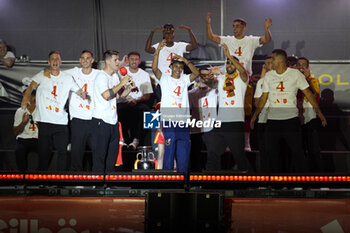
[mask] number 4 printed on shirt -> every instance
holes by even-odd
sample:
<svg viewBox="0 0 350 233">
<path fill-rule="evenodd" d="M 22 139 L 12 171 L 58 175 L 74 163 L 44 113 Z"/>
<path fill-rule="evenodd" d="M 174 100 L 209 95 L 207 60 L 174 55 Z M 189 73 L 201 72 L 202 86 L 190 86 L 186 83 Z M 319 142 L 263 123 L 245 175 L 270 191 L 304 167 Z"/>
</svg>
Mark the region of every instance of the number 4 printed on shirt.
<svg viewBox="0 0 350 233">
<path fill-rule="evenodd" d="M 181 93 L 180 90 L 181 89 L 180 86 L 177 86 L 173 92 L 178 96 L 180 96 Z"/>
<path fill-rule="evenodd" d="M 205 99 L 202 107 L 204 108 L 208 108 L 208 101 L 206 97 Z"/>
<path fill-rule="evenodd" d="M 241 45 L 239 48 L 238 46 L 238 50 L 237 48 L 234 53 L 238 56 L 242 56 L 242 52 Z"/>
<path fill-rule="evenodd" d="M 277 86 L 276 89 L 279 89 L 281 93 L 282 92 L 283 92 L 285 88 L 284 89 L 283 82 L 282 80 Z"/>
<path fill-rule="evenodd" d="M 82 88 L 82 90 L 88 94 L 87 89 L 87 83 L 85 83 Z"/>
<path fill-rule="evenodd" d="M 167 61 L 171 61 L 173 57 L 173 53 L 170 53 L 166 60 Z"/>
<path fill-rule="evenodd" d="M 53 91 L 51 93 L 54 97 L 55 99 L 57 96 L 56 92 L 57 90 L 57 86 L 55 86 L 57 85 L 53 86 Z"/>
</svg>

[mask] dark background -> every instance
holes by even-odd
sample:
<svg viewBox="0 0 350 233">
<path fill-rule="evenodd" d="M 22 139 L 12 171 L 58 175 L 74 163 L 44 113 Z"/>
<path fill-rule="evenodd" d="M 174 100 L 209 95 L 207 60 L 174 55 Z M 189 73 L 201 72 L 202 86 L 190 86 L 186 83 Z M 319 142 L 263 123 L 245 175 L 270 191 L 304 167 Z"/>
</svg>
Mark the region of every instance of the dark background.
<svg viewBox="0 0 350 233">
<path fill-rule="evenodd" d="M 233 0 L 179 0 L 175 1 L 163 0 L 130 0 L 126 1 L 116 0 L 59 0 L 55 1 L 39 0 L 0 0 L 0 37 L 15 47 L 17 56 L 25 54 L 35 60 L 46 60 L 49 51 L 55 49 L 61 51 L 63 60 L 78 60 L 79 53 L 84 49 L 90 49 L 100 55 L 101 51 L 112 48 L 120 51 L 122 55 L 134 50 L 141 52 L 142 60 L 151 60 L 152 56 L 144 52 L 145 43 L 151 30 L 158 25 L 169 23 L 178 26 L 182 24 L 190 26 L 196 36 L 201 48 L 191 56 L 213 60 L 220 58 L 220 50 L 207 40 L 205 24 L 205 18 L 208 11 L 212 12 L 212 27 L 214 33 L 220 34 L 221 3 L 223 7 L 223 35 L 232 35 L 232 20 L 239 17 L 246 19 L 247 23 L 247 35 L 264 35 L 264 19 L 270 17 L 274 20 L 271 29 L 273 37 L 273 42 L 257 50 L 255 54 L 269 54 L 273 48 L 285 48 L 289 54 L 307 57 L 311 60 L 343 60 L 349 59 L 350 50 L 348 45 L 350 37 L 350 0 L 247 0 L 243 1 Z M 189 41 L 188 32 L 180 29 L 176 34 L 176 41 L 184 40 Z M 156 32 L 153 42 L 161 41 L 161 32 Z"/>
<path fill-rule="evenodd" d="M 274 41 L 256 50 L 255 60 L 259 60 L 276 48 L 284 48 L 289 55 L 305 56 L 317 64 L 324 64 L 325 68 L 311 67 L 318 78 L 321 74 L 331 74 L 335 81 L 331 85 L 321 86 L 322 90 L 328 88 L 335 93 L 335 103 L 329 107 L 328 118 L 329 126 L 321 131 L 321 144 L 323 151 L 334 151 L 323 155 L 326 163 L 331 163 L 334 171 L 350 171 L 350 160 L 348 155 L 350 124 L 347 114 L 343 110 L 348 109 L 348 91 L 349 85 L 339 85 L 335 79 L 338 75 L 343 82 L 350 80 L 346 66 L 338 70 L 338 66 L 331 65 L 338 61 L 349 62 L 350 48 L 349 44 L 350 38 L 350 0 L 344 0 L 229 0 L 179 0 L 175 1 L 163 0 L 59 0 L 55 1 L 39 0 L 0 0 L 0 38 L 6 40 L 15 51 L 17 57 L 26 54 L 33 60 L 46 60 L 50 50 L 60 50 L 63 60 L 78 60 L 81 50 L 90 49 L 95 53 L 98 61 L 105 49 L 117 49 L 124 55 L 131 51 L 140 51 L 142 60 L 151 61 L 153 56 L 144 51 L 145 44 L 151 30 L 157 26 L 172 23 L 176 27 L 183 24 L 191 27 L 199 43 L 199 48 L 191 53 L 190 58 L 204 60 L 222 60 L 221 52 L 218 46 L 207 39 L 205 18 L 208 11 L 212 13 L 212 26 L 214 34 L 220 34 L 221 18 L 223 19 L 223 35 L 232 35 L 232 23 L 235 18 L 243 18 L 248 22 L 246 35 L 256 35 L 260 36 L 264 34 L 264 18 L 271 17 L 274 23 L 270 29 Z M 15 140 L 12 134 L 13 119 L 15 108 L 10 109 L 1 109 L 0 114 L 1 129 L 0 138 L 0 169 L 14 169 L 13 152 Z M 23 77 L 7 76 L 7 69 L 0 69 L 2 82 L 19 82 Z M 175 41 L 190 41 L 188 32 L 184 30 L 176 30 Z M 152 43 L 161 41 L 161 32 L 156 32 Z M 21 66 L 15 65 L 11 72 L 20 70 Z M 331 62 L 327 68 L 327 61 Z"/>
</svg>

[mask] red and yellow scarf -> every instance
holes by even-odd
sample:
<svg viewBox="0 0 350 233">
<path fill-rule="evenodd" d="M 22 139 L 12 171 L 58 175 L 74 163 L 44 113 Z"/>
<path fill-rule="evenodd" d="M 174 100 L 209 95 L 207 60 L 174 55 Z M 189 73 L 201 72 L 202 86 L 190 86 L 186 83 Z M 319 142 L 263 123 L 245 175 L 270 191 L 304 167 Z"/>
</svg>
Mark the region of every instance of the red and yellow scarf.
<svg viewBox="0 0 350 233">
<path fill-rule="evenodd" d="M 227 97 L 230 97 L 235 96 L 235 92 L 234 89 L 235 91 L 234 80 L 238 77 L 238 73 L 236 70 L 233 75 L 231 76 L 233 77 L 228 77 L 232 75 L 229 75 L 226 71 L 225 75 L 225 79 L 224 83 L 223 90 L 225 90 L 227 94 Z"/>
</svg>

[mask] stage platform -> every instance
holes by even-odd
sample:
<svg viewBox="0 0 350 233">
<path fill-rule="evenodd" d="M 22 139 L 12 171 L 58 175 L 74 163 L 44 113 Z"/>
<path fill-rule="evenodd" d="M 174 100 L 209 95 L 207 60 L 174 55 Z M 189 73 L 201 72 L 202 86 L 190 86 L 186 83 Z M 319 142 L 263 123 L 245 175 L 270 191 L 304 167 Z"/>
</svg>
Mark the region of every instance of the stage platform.
<svg viewBox="0 0 350 233">
<path fill-rule="evenodd" d="M 127 173 L 100 174 L 82 173 L 0 173 L 0 232 L 46 233 L 55 232 L 80 232 L 84 233 L 99 232 L 176 232 L 185 226 L 184 232 L 308 232 L 337 233 L 350 232 L 350 176 L 338 174 L 324 175 L 296 174 L 254 175 L 220 172 L 185 174 L 168 171 L 136 171 Z"/>
<path fill-rule="evenodd" d="M 20 232 L 24 233 L 45 232 L 77 232 L 81 233 L 104 232 L 145 232 L 145 199 L 140 197 L 58 197 L 37 196 L 33 197 L 0 197 L 0 229 L 4 232 Z M 225 198 L 225 210 L 231 210 L 230 214 L 225 219 L 226 223 L 225 232 L 254 232 L 258 233 L 265 232 L 307 233 L 314 232 L 333 233 L 350 232 L 350 226 L 349 199 L 328 199 L 282 198 Z"/>
<path fill-rule="evenodd" d="M 178 207 L 174 214 L 174 205 L 181 206 L 178 202 L 165 199 L 153 205 L 153 212 L 158 213 L 158 218 L 154 217 L 146 218 L 147 212 L 147 199 L 144 195 L 155 192 L 158 197 L 165 197 L 176 194 L 183 194 L 184 190 L 170 189 L 165 190 L 159 189 L 155 190 L 90 187 L 18 187 L 6 194 L 2 186 L 0 200 L 0 226 L 1 232 L 45 233 L 56 232 L 77 232 L 81 233 L 104 232 L 176 232 L 171 229 L 176 223 L 182 228 L 179 218 L 182 214 L 188 216 L 188 206 L 182 208 Z M 199 203 L 199 197 L 194 204 L 196 212 L 192 225 L 188 227 L 191 231 L 185 229 L 181 232 L 250 232 L 283 232 L 304 233 L 308 232 L 339 233 L 350 232 L 350 198 L 347 190 L 258 190 L 244 190 L 218 190 L 214 193 L 224 194 L 219 218 L 209 219 L 204 213 L 214 214 L 218 211 L 218 207 L 206 204 L 203 199 L 213 194 L 213 190 L 190 190 L 188 193 L 201 195 L 203 204 Z"/>
</svg>

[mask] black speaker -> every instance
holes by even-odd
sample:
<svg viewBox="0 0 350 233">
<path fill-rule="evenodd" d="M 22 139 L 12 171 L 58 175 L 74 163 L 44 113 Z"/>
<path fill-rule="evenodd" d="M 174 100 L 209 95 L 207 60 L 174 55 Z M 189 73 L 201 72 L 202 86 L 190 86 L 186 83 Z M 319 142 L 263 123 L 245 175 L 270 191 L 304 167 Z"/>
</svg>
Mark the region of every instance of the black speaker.
<svg viewBox="0 0 350 233">
<path fill-rule="evenodd" d="M 173 193 L 161 192 L 150 192 L 146 194 L 145 211 L 145 233 L 173 233 L 177 232 L 206 233 L 213 232 L 217 233 L 224 232 L 223 214 L 223 196 L 219 193 L 202 193 L 180 192 Z"/>
</svg>

